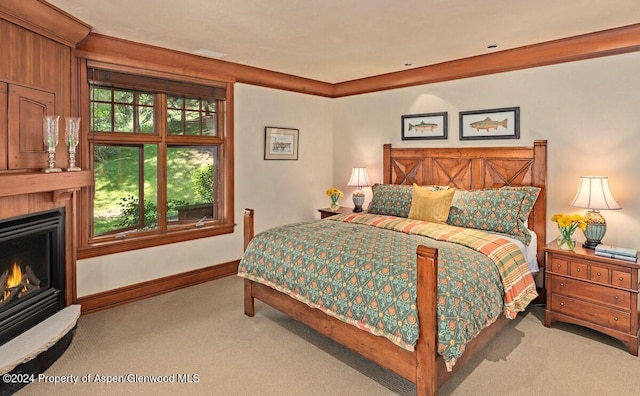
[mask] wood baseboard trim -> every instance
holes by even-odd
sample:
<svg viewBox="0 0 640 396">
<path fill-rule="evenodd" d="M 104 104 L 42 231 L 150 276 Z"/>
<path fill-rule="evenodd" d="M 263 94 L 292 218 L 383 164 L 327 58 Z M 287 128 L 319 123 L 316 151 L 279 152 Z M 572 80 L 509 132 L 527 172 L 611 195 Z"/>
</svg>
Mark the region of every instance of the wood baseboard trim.
<svg viewBox="0 0 640 396">
<path fill-rule="evenodd" d="M 225 263 L 187 272 L 157 279 L 78 298 L 73 303 L 81 305 L 81 314 L 87 314 L 92 313 L 126 304 L 198 284 L 236 274 L 239 263 L 239 259 L 234 261 Z"/>
</svg>

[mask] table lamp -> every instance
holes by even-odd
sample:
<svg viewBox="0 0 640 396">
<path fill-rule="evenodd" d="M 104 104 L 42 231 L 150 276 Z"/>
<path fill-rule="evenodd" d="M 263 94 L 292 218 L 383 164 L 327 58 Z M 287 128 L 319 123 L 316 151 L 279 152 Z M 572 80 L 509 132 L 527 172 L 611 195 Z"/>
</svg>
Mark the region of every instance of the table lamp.
<svg viewBox="0 0 640 396">
<path fill-rule="evenodd" d="M 589 209 L 585 216 L 584 215 L 587 225 L 584 231 L 586 241 L 582 246 L 586 248 L 593 249 L 600 243 L 606 232 L 606 221 L 598 210 L 612 210 L 621 209 L 620 205 L 616 202 L 609 187 L 608 178 L 605 176 L 581 176 L 578 190 L 570 206 Z"/>
<path fill-rule="evenodd" d="M 369 186 L 371 185 L 368 176 L 366 168 L 362 167 L 356 167 L 352 169 L 352 173 L 347 185 L 350 186 L 356 186 L 357 188 L 353 194 L 352 199 L 353 199 L 354 207 L 353 212 L 363 212 L 362 206 L 364 203 L 365 196 L 362 187 Z"/>
</svg>

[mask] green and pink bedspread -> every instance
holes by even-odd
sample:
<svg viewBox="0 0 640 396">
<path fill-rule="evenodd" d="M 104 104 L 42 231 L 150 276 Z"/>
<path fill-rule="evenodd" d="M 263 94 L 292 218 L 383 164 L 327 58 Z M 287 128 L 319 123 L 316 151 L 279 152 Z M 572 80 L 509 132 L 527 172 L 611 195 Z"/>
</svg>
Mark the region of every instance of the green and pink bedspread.
<svg viewBox="0 0 640 396">
<path fill-rule="evenodd" d="M 267 285 L 308 305 L 373 334 L 385 337 L 398 346 L 413 351 L 418 337 L 418 321 L 416 307 L 416 248 L 420 245 L 438 248 L 438 353 L 444 357 L 449 370 L 465 350 L 465 345 L 502 313 L 511 319 L 537 296 L 534 282 L 522 253 L 516 246 L 500 236 L 480 231 L 389 216 L 365 214 L 349 214 L 277 227 L 256 235 L 249 245 L 239 266 L 239 276 Z"/>
</svg>

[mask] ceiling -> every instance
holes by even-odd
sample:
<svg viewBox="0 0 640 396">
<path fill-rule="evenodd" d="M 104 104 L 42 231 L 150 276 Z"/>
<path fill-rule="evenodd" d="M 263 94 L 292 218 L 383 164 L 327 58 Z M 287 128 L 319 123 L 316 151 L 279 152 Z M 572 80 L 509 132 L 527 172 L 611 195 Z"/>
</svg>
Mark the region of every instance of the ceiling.
<svg viewBox="0 0 640 396">
<path fill-rule="evenodd" d="M 640 4 L 637 0 L 320 0 L 46 0 L 52 4 L 92 26 L 92 32 L 194 54 L 199 51 L 224 54 L 218 59 L 331 83 L 336 83 L 419 67 L 607 29 L 640 23 Z M 498 48 L 486 48 L 495 44 Z"/>
</svg>

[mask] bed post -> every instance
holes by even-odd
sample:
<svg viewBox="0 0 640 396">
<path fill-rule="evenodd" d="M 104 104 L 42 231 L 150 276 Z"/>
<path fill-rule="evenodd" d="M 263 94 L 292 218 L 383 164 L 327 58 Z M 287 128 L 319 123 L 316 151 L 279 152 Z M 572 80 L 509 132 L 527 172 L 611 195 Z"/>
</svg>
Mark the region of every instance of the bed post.
<svg viewBox="0 0 640 396">
<path fill-rule="evenodd" d="M 383 147 L 383 184 L 392 184 L 392 177 L 391 156 L 391 152 L 392 144 L 384 144 Z"/>
<path fill-rule="evenodd" d="M 252 281 L 245 278 L 244 281 L 244 314 L 250 317 L 253 317 L 255 313 L 255 309 L 253 293 L 252 286 Z M 254 236 L 254 209 L 244 209 L 244 249 L 245 251 L 249 243 Z"/>
<path fill-rule="evenodd" d="M 420 245 L 417 249 L 417 283 L 416 288 L 417 308 L 419 324 L 419 336 L 416 347 L 416 395 L 436 395 L 438 390 L 437 343 L 438 336 L 437 317 L 437 299 L 438 277 L 437 260 L 438 250 Z"/>
<path fill-rule="evenodd" d="M 538 235 L 537 241 L 538 263 L 541 269 L 544 267 L 544 256 L 543 249 L 547 242 L 546 237 L 546 230 L 547 184 L 547 140 L 535 140 L 533 148 L 534 150 L 534 162 L 532 176 L 532 185 L 541 188 L 541 191 L 533 209 L 533 229 Z"/>
</svg>

